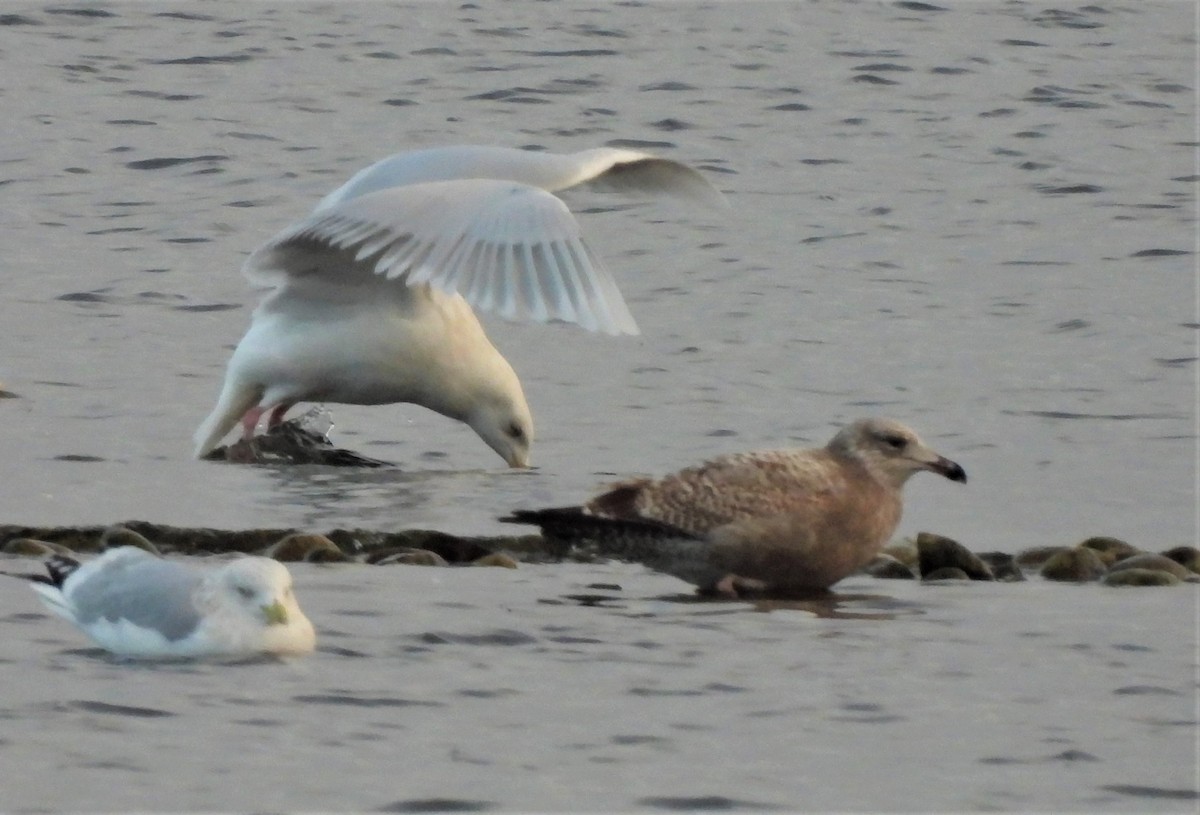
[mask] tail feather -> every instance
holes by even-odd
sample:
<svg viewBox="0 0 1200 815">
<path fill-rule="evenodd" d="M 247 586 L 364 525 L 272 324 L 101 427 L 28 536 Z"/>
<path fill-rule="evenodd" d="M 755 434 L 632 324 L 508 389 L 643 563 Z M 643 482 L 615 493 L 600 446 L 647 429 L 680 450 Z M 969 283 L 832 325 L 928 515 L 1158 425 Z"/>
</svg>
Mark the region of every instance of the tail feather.
<svg viewBox="0 0 1200 815">
<path fill-rule="evenodd" d="M 244 414 L 256 405 L 263 396 L 263 387 L 247 383 L 227 381 L 214 409 L 199 427 L 193 437 L 196 444 L 194 454 L 195 458 L 202 458 L 217 447 L 226 434 L 235 427 Z"/>
<path fill-rule="evenodd" d="M 48 573 L 48 578 L 42 578 L 40 582 L 46 582 L 55 587 L 61 589 L 67 579 L 82 566 L 78 560 L 62 555 L 52 555 L 44 562 Z"/>
<path fill-rule="evenodd" d="M 547 539 L 566 543 L 590 550 L 602 556 L 628 562 L 641 563 L 652 569 L 670 574 L 702 587 L 709 585 L 722 576 L 709 561 L 711 547 L 709 542 L 669 525 L 649 520 L 635 519 L 612 519 L 589 514 L 579 506 L 538 510 L 518 510 L 499 520 L 503 522 L 538 525 Z"/>
<path fill-rule="evenodd" d="M 7 572 L 1 573 L 9 576 L 21 578 L 29 581 L 31 587 L 38 595 L 48 609 L 66 620 L 74 622 L 74 614 L 70 603 L 63 593 L 62 588 L 66 580 L 81 566 L 80 562 L 66 556 L 54 555 L 44 562 L 48 574 L 19 574 Z"/>
</svg>

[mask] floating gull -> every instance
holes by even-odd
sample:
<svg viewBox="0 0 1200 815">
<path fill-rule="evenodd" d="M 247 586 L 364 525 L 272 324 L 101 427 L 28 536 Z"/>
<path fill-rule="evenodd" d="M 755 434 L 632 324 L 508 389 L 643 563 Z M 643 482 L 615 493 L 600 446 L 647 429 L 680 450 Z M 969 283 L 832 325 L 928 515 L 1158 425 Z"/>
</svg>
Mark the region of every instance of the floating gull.
<svg viewBox="0 0 1200 815">
<path fill-rule="evenodd" d="M 657 480 L 639 479 L 617 483 L 582 507 L 517 512 L 501 520 L 540 525 L 546 537 L 592 543 L 602 555 L 644 564 L 695 584 L 703 591 L 736 596 L 739 590 L 784 593 L 826 588 L 869 563 L 895 531 L 902 513 L 901 487 L 918 470 L 934 471 L 953 481 L 966 482 L 964 469 L 926 447 L 912 430 L 893 420 L 876 418 L 857 421 L 843 428 L 824 448 L 771 450 L 727 455 Z"/>
<path fill-rule="evenodd" d="M 159 557 L 135 546 L 120 546 L 84 564 L 57 554 L 46 561 L 47 575 L 26 575 L 35 591 L 51 610 L 77 626 L 97 644 L 116 655 L 138 658 L 207 657 L 239 657 L 265 653 L 282 655 L 312 652 L 315 646 L 315 631 L 294 598 L 290 573 L 280 562 L 262 557 L 243 557 L 206 571 Z"/>
<path fill-rule="evenodd" d="M 512 467 L 527 467 L 534 427 L 521 385 L 511 366 L 489 341 L 471 307 L 477 307 L 513 320 L 564 321 L 609 334 L 637 334 L 637 326 L 612 278 L 581 238 L 578 222 L 554 192 L 585 183 L 628 192 L 672 194 L 724 205 L 723 197 L 699 172 L 680 163 L 631 150 L 602 148 L 564 155 L 497 147 L 459 146 L 404 152 L 370 165 L 319 202 L 313 214 L 283 231 L 248 257 L 242 271 L 266 293 L 230 361 L 217 405 L 195 434 L 196 455 L 203 458 L 241 421 L 244 439 L 251 439 L 263 414 L 274 428 L 291 406 L 303 400 L 373 405 L 410 401 L 467 424 Z"/>
</svg>

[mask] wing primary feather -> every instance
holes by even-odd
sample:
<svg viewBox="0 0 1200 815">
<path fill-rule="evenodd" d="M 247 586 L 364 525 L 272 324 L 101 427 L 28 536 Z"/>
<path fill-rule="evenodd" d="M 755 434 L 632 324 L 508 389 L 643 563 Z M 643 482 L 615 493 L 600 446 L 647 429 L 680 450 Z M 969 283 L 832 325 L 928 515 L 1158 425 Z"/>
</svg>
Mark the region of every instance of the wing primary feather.
<svg viewBox="0 0 1200 815">
<path fill-rule="evenodd" d="M 379 257 L 374 266 L 375 273 L 389 279 L 395 279 L 406 274 L 409 268 L 407 261 L 413 250 L 414 235 L 408 234 L 397 238 L 387 252 Z"/>
<path fill-rule="evenodd" d="M 600 275 L 590 260 L 584 246 L 579 238 L 571 238 L 563 242 L 563 249 L 569 256 L 576 267 L 580 270 L 581 276 L 587 283 L 587 289 L 592 312 L 596 319 L 598 329 L 610 334 L 613 321 L 603 288 L 599 286 Z"/>
<path fill-rule="evenodd" d="M 396 241 L 398 236 L 390 229 L 380 228 L 372 234 L 364 235 L 362 241 L 355 254 L 355 261 L 360 261 L 385 251 Z M 351 243 L 357 243 L 360 241 L 356 240 Z"/>
<path fill-rule="evenodd" d="M 560 267 L 569 270 L 576 282 L 576 294 L 578 301 L 577 310 L 581 318 L 580 325 L 589 330 L 594 331 L 600 328 L 594 303 L 598 296 L 591 282 L 589 270 L 579 267 L 577 260 L 566 245 L 562 242 L 555 242 L 550 245 Z"/>
<path fill-rule="evenodd" d="M 475 273 L 476 278 L 477 300 L 473 300 L 480 308 L 494 312 L 498 312 L 503 281 L 497 273 L 499 246 L 491 241 L 485 241 Z"/>
<path fill-rule="evenodd" d="M 562 320 L 575 323 L 579 323 L 579 318 L 575 294 L 576 285 L 568 270 L 562 269 L 555 264 L 546 244 L 538 243 L 530 247 L 532 262 L 543 279 L 553 281 L 555 295 L 554 316 Z"/>
<path fill-rule="evenodd" d="M 556 316 L 555 304 L 557 300 L 553 286 L 547 286 L 548 281 L 543 278 L 533 256 L 531 243 L 525 241 L 514 247 L 515 251 L 519 251 L 521 260 L 518 273 L 527 281 L 530 297 L 527 302 L 532 318 L 538 322 L 547 322 L 551 317 Z"/>
<path fill-rule="evenodd" d="M 339 249 L 346 249 L 371 236 L 376 231 L 376 226 L 368 222 L 353 220 L 346 218 L 330 218 L 317 235 L 324 237 L 322 242 Z"/>
<path fill-rule="evenodd" d="M 558 242 L 551 242 L 542 247 L 552 260 L 554 266 L 568 283 L 566 288 L 575 314 L 575 321 L 587 331 L 596 331 L 598 326 L 590 305 L 591 296 L 585 274 L 581 275 L 569 254 L 564 252 Z"/>
<path fill-rule="evenodd" d="M 419 260 L 428 249 L 428 244 L 418 235 L 410 234 L 385 257 L 389 259 L 389 266 L 385 271 L 387 279 L 405 278 L 408 285 L 413 285 L 421 281 L 414 279 L 415 274 L 419 268 Z"/>
<path fill-rule="evenodd" d="M 537 283 L 542 296 L 544 320 L 555 319 L 575 322 L 574 310 L 570 303 L 569 294 L 570 283 L 546 262 L 546 256 L 541 252 L 542 236 L 552 231 L 553 222 L 549 223 L 544 207 L 531 207 L 526 211 L 524 227 L 526 235 L 533 236 L 524 245 L 526 263 L 529 273 Z M 568 213 L 569 222 L 574 220 Z"/>
<path fill-rule="evenodd" d="M 443 260 L 439 262 L 441 270 L 435 277 L 436 285 L 444 291 L 462 293 L 461 287 L 465 273 L 465 261 L 469 254 L 472 242 L 468 236 L 460 235 L 449 248 Z"/>
<path fill-rule="evenodd" d="M 474 240 L 465 245 L 465 251 L 461 260 L 461 271 L 458 275 L 457 292 L 470 303 L 483 308 L 480 303 L 481 293 L 481 283 L 486 277 L 480 273 L 480 257 L 486 246 L 483 241 Z"/>
<path fill-rule="evenodd" d="M 407 263 L 409 268 L 408 281 L 409 286 L 421 283 L 430 283 L 437 273 L 437 266 L 428 262 L 437 245 L 433 242 L 417 242 Z"/>
<path fill-rule="evenodd" d="M 512 273 L 512 245 L 503 242 L 497 246 L 496 282 L 499 287 L 497 294 L 496 313 L 508 319 L 520 319 L 523 315 L 520 305 L 522 294 L 520 288 L 521 280 Z"/>
</svg>

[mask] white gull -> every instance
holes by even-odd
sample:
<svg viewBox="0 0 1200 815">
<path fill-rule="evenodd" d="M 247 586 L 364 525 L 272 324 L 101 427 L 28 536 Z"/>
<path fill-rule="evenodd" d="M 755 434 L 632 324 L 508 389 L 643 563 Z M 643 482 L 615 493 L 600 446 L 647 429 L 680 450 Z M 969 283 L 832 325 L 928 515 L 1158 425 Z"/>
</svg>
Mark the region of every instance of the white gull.
<svg viewBox="0 0 1200 815">
<path fill-rule="evenodd" d="M 514 369 L 488 340 L 472 306 L 515 320 L 564 321 L 609 334 L 636 334 L 639 330 L 614 281 L 580 236 L 579 224 L 555 192 L 584 183 L 627 192 L 666 193 L 725 206 L 723 197 L 699 172 L 683 164 L 632 150 L 604 147 L 566 155 L 490 146 L 455 146 L 400 153 L 369 166 L 322 200 L 310 216 L 286 229 L 249 256 L 242 271 L 266 293 L 230 361 L 217 405 L 195 434 L 197 458 L 208 454 L 240 420 L 244 439 L 251 439 L 263 414 L 274 428 L 293 404 L 304 401 L 362 404 L 415 403 L 467 424 L 512 467 L 528 466 L 534 430 L 531 415 Z"/>
</svg>

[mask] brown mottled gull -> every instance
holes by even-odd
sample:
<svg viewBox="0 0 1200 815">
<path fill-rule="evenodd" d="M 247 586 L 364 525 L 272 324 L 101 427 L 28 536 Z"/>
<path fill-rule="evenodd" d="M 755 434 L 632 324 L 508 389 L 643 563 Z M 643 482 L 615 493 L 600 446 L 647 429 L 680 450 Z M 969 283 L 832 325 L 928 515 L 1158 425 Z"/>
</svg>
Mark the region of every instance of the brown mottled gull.
<svg viewBox="0 0 1200 815">
<path fill-rule="evenodd" d="M 606 556 L 640 563 L 696 584 L 702 591 L 736 596 L 739 590 L 787 593 L 826 588 L 868 563 L 895 532 L 902 513 L 901 487 L 916 471 L 929 470 L 957 482 L 966 482 L 964 468 L 929 449 L 911 429 L 891 419 L 871 418 L 848 424 L 823 448 L 770 450 L 726 455 L 657 480 L 638 479 L 617 483 L 582 507 L 516 512 L 502 521 L 539 525 L 547 537 L 568 541 L 588 541 Z"/>
</svg>

